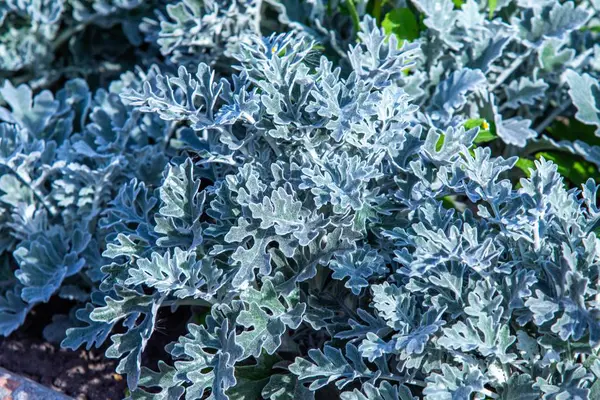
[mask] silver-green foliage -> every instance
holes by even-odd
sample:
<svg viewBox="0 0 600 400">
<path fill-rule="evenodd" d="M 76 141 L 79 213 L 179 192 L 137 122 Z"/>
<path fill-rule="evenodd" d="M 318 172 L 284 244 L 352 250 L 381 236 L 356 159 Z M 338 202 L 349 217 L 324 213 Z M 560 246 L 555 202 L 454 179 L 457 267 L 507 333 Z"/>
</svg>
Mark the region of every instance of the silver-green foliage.
<svg viewBox="0 0 600 400">
<path fill-rule="evenodd" d="M 118 359 L 117 372 L 126 375 L 131 399 L 314 399 L 316 393 L 331 393 L 345 400 L 538 399 L 594 398 L 600 394 L 600 309 L 598 291 L 600 256 L 598 187 L 591 178 L 579 188 L 569 189 L 555 164 L 540 157 L 522 180 L 514 180 L 520 147 L 549 144 L 593 159 L 594 146 L 535 138 L 532 122 L 551 114 L 555 102 L 573 102 L 575 116 L 584 123 L 600 127 L 597 72 L 592 51 L 585 41 L 594 33 L 577 31 L 592 18 L 592 3 L 541 1 L 462 2 L 421 0 L 397 3 L 423 15 L 421 38 L 407 44 L 381 30 L 374 19 L 366 16 L 355 33 L 350 17 L 327 12 L 325 1 L 184 1 L 157 9 L 157 21 L 145 15 L 141 30 L 162 59 L 161 65 L 124 73 L 106 89 L 91 90 L 83 79 L 70 80 L 54 94 L 5 81 L 0 91 L 5 106 L 0 109 L 0 273 L 0 333 L 8 335 L 20 326 L 31 309 L 55 295 L 78 302 L 69 316 L 56 316 L 46 335 L 62 338 L 63 348 L 98 347 L 108 342 L 107 357 Z M 142 2 L 105 1 L 7 2 L 2 15 L 17 13 L 52 22 L 68 11 L 85 24 L 88 9 L 113 19 L 115 10 L 137 10 Z M 172 358 L 160 361 L 156 370 L 142 366 L 142 355 L 169 311 L 190 306 L 194 314 L 183 335 L 165 348 Z M 480 128 L 465 129 L 465 121 L 485 118 L 505 144 L 482 147 Z M 262 11 L 280 12 L 276 25 L 293 31 L 260 37 Z M 343 27 L 357 35 L 357 41 L 337 37 Z M 354 12 L 365 14 L 367 3 L 356 1 Z M 344 40 L 355 43 L 342 52 Z M 548 48 L 560 50 L 553 59 Z"/>
<path fill-rule="evenodd" d="M 103 268 L 102 301 L 82 317 L 83 326 L 69 330 L 65 344 L 71 347 L 90 342 L 90 330 L 102 335 L 107 325 L 122 321 L 127 333 L 114 335 L 107 355 L 121 359 L 117 372 L 126 373 L 133 398 L 225 398 L 270 396 L 278 399 L 265 376 L 263 385 L 245 386 L 235 371 L 283 351 L 301 355 L 281 371 L 291 384 L 305 384 L 312 393 L 333 382 L 346 398 L 410 398 L 410 390 L 432 399 L 507 396 L 524 385 L 532 396 L 553 396 L 561 392 L 588 395 L 598 369 L 594 353 L 600 341 L 600 328 L 594 283 L 598 273 L 596 185 L 590 180 L 582 190 L 566 190 L 553 164 L 541 159 L 517 190 L 503 175 L 513 168 L 517 158 L 492 157 L 490 148 L 472 147 L 478 131 L 448 126 L 440 146 L 440 130 L 417 122 L 408 94 L 397 83 L 418 52 L 414 45 L 398 46 L 394 37 L 388 38 L 367 18 L 358 44 L 347 52 L 354 70 L 345 75 L 323 56 L 313 68 L 313 42 L 290 35 L 275 35 L 243 45 L 235 54 L 241 72 L 230 79 L 216 79 L 208 66 L 200 65 L 194 76 L 181 67 L 177 76 L 158 76 L 140 90 L 127 90 L 121 97 L 146 112 L 189 125 L 178 130 L 174 139 L 185 158 L 165 170 L 162 183 L 152 192 L 132 180 L 107 215 L 133 215 L 126 232 L 115 231 L 104 255 L 114 261 Z M 169 348 L 175 362 L 154 371 L 142 368 L 139 361 L 161 307 L 189 304 L 211 308 L 205 324 L 189 324 L 190 333 Z M 474 78 L 466 75 L 439 89 L 440 106 L 464 103 L 451 87 Z M 464 196 L 470 207 L 461 214 L 442 206 L 443 196 Z M 326 343 L 301 357 L 308 337 L 325 337 Z M 196 162 L 189 156 L 202 154 Z"/>
</svg>

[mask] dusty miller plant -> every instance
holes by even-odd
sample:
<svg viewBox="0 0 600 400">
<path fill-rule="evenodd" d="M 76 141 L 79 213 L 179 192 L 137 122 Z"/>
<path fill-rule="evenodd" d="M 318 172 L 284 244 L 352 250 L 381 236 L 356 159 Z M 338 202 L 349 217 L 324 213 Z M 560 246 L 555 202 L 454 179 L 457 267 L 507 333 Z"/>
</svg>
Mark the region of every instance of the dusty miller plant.
<svg viewBox="0 0 600 400">
<path fill-rule="evenodd" d="M 71 79 L 55 92 L 40 89 L 57 81 L 38 77 L 32 86 L 6 80 L 0 90 L 5 105 L 0 109 L 0 330 L 5 336 L 21 326 L 31 308 L 56 296 L 74 301 L 70 315 L 55 315 L 45 334 L 70 349 L 108 345 L 105 356 L 119 360 L 117 372 L 126 375 L 131 399 L 312 399 L 323 393 L 346 400 L 433 399 L 592 399 L 600 395 L 598 275 L 600 207 L 593 175 L 577 187 L 577 175 L 559 174 L 566 166 L 546 159 L 560 151 L 595 164 L 594 132 L 600 124 L 594 28 L 594 2 L 460 2 L 396 2 L 384 19 L 373 2 L 339 3 L 332 11 L 319 0 L 303 3 L 267 1 L 203 2 L 185 1 L 143 10 L 138 33 L 150 44 L 141 67 L 125 73 L 105 87 L 93 88 L 82 78 Z M 182 306 L 194 314 L 182 336 L 165 348 L 170 355 L 153 369 L 142 366 L 142 354 L 158 328 L 158 321 Z M 405 38 L 401 28 L 388 32 L 399 8 L 424 17 L 413 38 Z M 588 136 L 559 136 L 553 120 L 560 115 Z M 13 2 L 9 11 L 36 14 L 46 3 Z M 267 28 L 290 30 L 261 36 Z M 563 52 L 552 59 L 548 45 Z"/>
</svg>

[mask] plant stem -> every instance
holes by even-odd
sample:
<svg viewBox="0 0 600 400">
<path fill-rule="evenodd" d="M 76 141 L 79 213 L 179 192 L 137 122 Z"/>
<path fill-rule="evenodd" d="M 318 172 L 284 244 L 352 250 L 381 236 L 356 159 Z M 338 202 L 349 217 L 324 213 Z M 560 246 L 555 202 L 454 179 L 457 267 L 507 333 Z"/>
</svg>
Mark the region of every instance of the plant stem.
<svg viewBox="0 0 600 400">
<path fill-rule="evenodd" d="M 165 307 L 174 305 L 181 306 L 196 306 L 211 307 L 215 304 L 215 300 L 195 299 L 181 299 L 177 300 L 171 300 L 163 301 L 160 307 Z"/>
<path fill-rule="evenodd" d="M 525 61 L 532 52 L 532 49 L 528 49 L 524 54 L 515 60 L 514 60 L 512 64 L 499 75 L 495 82 L 489 89 L 490 92 L 494 91 L 498 87 Z"/>
<path fill-rule="evenodd" d="M 44 200 L 30 184 L 16 171 L 12 169 L 9 165 L 0 162 L 0 166 L 4 166 L 14 177 L 22 184 L 28 187 L 31 191 L 33 195 L 47 211 L 49 216 L 53 218 L 54 214 Z"/>
<path fill-rule="evenodd" d="M 376 19 L 377 25 L 380 25 L 381 23 L 382 2 L 382 0 L 374 0 L 373 4 L 372 13 L 373 17 Z"/>
<path fill-rule="evenodd" d="M 540 151 L 554 150 L 557 148 L 546 138 L 542 137 L 541 139 L 536 139 L 531 141 L 527 145 L 521 152 L 522 156 L 525 157 L 532 154 L 536 153 Z"/>
<path fill-rule="evenodd" d="M 572 100 L 570 98 L 566 100 L 556 108 L 554 109 L 552 113 L 545 118 L 535 129 L 538 134 L 542 133 L 548 126 L 552 124 L 556 118 L 560 115 L 572 104 Z"/>
<path fill-rule="evenodd" d="M 354 3 L 354 0 L 346 0 L 346 3 L 352 20 L 354 29 L 356 33 L 360 31 L 360 19 Z"/>
<path fill-rule="evenodd" d="M 75 34 L 83 30 L 87 27 L 88 23 L 86 22 L 71 28 L 64 31 L 58 36 L 53 44 L 53 51 L 55 52 L 59 48 L 67 41 L 71 39 Z"/>
<path fill-rule="evenodd" d="M 84 271 L 80 271 L 79 270 L 78 275 L 85 283 L 89 288 L 93 288 L 96 286 L 92 280 L 86 275 Z"/>
</svg>

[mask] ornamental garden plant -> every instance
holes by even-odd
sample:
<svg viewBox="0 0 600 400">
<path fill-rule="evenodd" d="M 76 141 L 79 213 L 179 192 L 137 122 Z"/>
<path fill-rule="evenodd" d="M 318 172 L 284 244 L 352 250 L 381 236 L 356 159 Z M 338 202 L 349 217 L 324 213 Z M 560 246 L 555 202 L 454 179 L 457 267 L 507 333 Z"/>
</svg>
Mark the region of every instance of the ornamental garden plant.
<svg viewBox="0 0 600 400">
<path fill-rule="evenodd" d="M 598 192 L 600 160 L 600 6 L 599 0 L 5 0 L 0 8 L 0 332 L 4 337 L 18 330 L 32 311 L 56 297 L 69 301 L 71 311 L 53 315 L 43 334 L 70 350 L 108 345 L 105 356 L 119 360 L 116 371 L 127 379 L 127 399 L 341 399 L 345 400 L 600 399 L 600 206 Z M 165 347 L 167 356 L 150 369 L 141 361 L 149 340 L 171 327 L 158 321 L 182 308 L 190 309 L 185 331 Z"/>
</svg>

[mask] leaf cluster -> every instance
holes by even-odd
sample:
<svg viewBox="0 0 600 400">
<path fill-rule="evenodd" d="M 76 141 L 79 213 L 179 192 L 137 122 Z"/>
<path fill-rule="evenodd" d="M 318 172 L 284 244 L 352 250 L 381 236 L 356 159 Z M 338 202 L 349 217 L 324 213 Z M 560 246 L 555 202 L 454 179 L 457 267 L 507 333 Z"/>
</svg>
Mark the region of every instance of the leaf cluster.
<svg viewBox="0 0 600 400">
<path fill-rule="evenodd" d="M 0 61 L 5 78 L 0 90 L 0 334 L 7 335 L 19 328 L 32 308 L 57 296 L 73 302 L 70 315 L 55 315 L 44 333 L 70 349 L 108 345 L 105 356 L 119 360 L 116 372 L 126 375 L 130 399 L 311 399 L 328 393 L 345 400 L 547 399 L 596 398 L 600 395 L 600 306 L 598 302 L 600 254 L 598 192 L 600 97 L 596 1 L 452 0 L 376 1 L 221 0 L 162 2 L 96 0 L 8 1 L 0 7 Z M 111 69 L 85 74 L 76 63 L 87 35 L 100 32 L 116 39 L 122 26 L 135 53 L 141 55 L 134 69 L 123 61 L 117 78 Z M 170 356 L 153 370 L 142 364 L 143 352 L 159 329 L 159 320 L 181 306 L 193 312 L 186 333 L 165 348 Z M 47 67 L 46 74 L 33 69 L 34 62 Z M 58 65 L 78 66 L 66 74 Z"/>
</svg>

